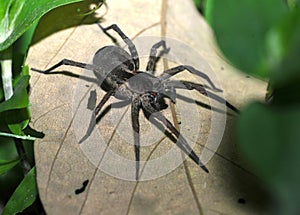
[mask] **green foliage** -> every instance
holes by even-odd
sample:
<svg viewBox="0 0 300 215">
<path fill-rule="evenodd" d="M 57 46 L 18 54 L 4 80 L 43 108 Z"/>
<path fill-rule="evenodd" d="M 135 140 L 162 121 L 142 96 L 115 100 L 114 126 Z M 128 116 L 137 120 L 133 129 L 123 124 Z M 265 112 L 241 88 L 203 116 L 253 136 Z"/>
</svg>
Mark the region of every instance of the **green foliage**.
<svg viewBox="0 0 300 215">
<path fill-rule="evenodd" d="M 29 0 L 31 1 L 23 0 L 6 0 L 4 1 L 0 1 L 0 51 L 7 49 L 10 46 L 34 23 L 43 15 L 52 9 L 65 4 L 81 1 L 82 0 L 51 0 L 53 1 L 45 0 Z"/>
<path fill-rule="evenodd" d="M 254 169 L 267 185 L 275 200 L 276 204 L 277 214 L 299 214 L 300 206 L 297 201 L 300 197 L 300 173 L 298 169 L 300 164 L 300 87 L 300 9 L 298 1 L 288 1 L 286 5 L 282 0 L 247 0 L 243 1 L 231 0 L 225 1 L 207 0 L 206 16 L 215 32 L 218 44 L 225 55 L 231 62 L 244 72 L 265 79 L 269 79 L 269 86 L 271 90 L 268 103 L 260 103 L 256 102 L 249 105 L 242 111 L 237 123 L 237 131 L 239 147 Z"/>
<path fill-rule="evenodd" d="M 204 10 L 204 5 L 205 7 L 206 0 L 194 0 L 194 2 L 196 6 L 199 11 L 199 12 L 203 14 Z"/>
<path fill-rule="evenodd" d="M 288 8 L 282 0 L 266 0 L 262 1 L 256 0 L 243 0 L 245 1 L 233 0 L 222 1 L 214 0 L 207 1 L 206 10 L 206 18 L 214 30 L 216 35 L 217 41 L 221 49 L 229 60 L 241 70 L 250 74 L 253 75 L 265 78 L 269 76 L 269 59 L 271 59 L 272 52 L 269 52 L 267 48 L 268 40 L 267 40 L 269 32 L 273 27 L 277 26 L 282 19 L 288 12 Z M 276 49 L 279 47 L 273 47 Z"/>
<path fill-rule="evenodd" d="M 269 53 L 271 65 L 272 72 L 271 76 L 271 80 L 277 87 L 281 87 L 289 85 L 290 83 L 299 82 L 300 78 L 300 71 L 299 73 L 300 63 L 299 59 L 300 53 L 299 54 L 300 46 L 300 7 L 295 7 L 288 15 L 283 18 L 279 24 L 274 28 L 272 30 L 269 35 L 268 46 Z"/>
<path fill-rule="evenodd" d="M 35 177 L 35 168 L 32 168 L 26 175 L 23 180 L 19 185 L 12 196 L 10 195 L 20 181 L 20 177 L 25 169 L 24 160 L 30 165 L 34 165 L 33 158 L 33 141 L 35 136 L 41 137 L 41 134 L 31 129 L 28 125 L 30 117 L 29 102 L 28 96 L 29 72 L 28 66 L 24 65 L 28 49 L 30 45 L 34 31 L 40 17 L 47 12 L 52 9 L 65 4 L 81 1 L 81 0 L 4 0 L 0 2 L 0 61 L 1 65 L 0 72 L 2 78 L 0 81 L 0 181 L 1 201 L 5 202 L 9 199 L 3 211 L 3 214 L 15 214 L 22 211 L 29 206 L 36 200 L 37 192 Z M 18 154 L 15 146 L 20 147 L 24 147 L 25 154 Z"/>
<path fill-rule="evenodd" d="M 0 113 L 6 111 L 15 109 L 19 109 L 23 108 L 28 107 L 29 102 L 28 101 L 27 87 L 29 83 L 29 76 L 27 75 L 21 78 L 15 87 L 13 96 L 9 99 L 1 103 L 0 104 Z"/>
<path fill-rule="evenodd" d="M 252 164 L 258 174 L 262 177 L 269 187 L 275 197 L 280 201 L 279 214 L 299 214 L 299 207 L 298 200 L 300 196 L 300 174 L 299 170 L 300 162 L 300 134 L 299 129 L 300 123 L 300 105 L 286 106 L 269 106 L 258 103 L 253 103 L 246 108 L 238 120 L 238 138 L 240 141 L 240 147 L 245 156 Z"/>
<path fill-rule="evenodd" d="M 38 193 L 35 179 L 36 175 L 36 173 L 35 168 L 32 168 L 30 172 L 26 174 L 26 175 L 13 194 L 10 199 L 7 203 L 3 210 L 2 215 L 7 215 L 16 214 L 20 212 L 21 212 L 32 204 L 35 200 Z"/>
<path fill-rule="evenodd" d="M 16 159 L 8 161 L 6 160 L 0 160 L 0 175 L 2 175 L 11 169 L 16 165 L 19 163 L 20 159 Z"/>
</svg>

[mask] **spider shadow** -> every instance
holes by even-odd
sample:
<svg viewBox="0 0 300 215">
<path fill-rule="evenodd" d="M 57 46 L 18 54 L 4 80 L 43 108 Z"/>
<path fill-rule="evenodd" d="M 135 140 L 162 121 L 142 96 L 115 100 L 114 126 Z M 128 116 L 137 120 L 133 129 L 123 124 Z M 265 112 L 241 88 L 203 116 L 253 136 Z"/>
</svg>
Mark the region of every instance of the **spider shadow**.
<svg viewBox="0 0 300 215">
<path fill-rule="evenodd" d="M 32 71 L 42 74 L 53 75 L 60 74 L 58 75 L 63 75 L 71 77 L 76 78 L 87 81 L 87 82 L 94 83 L 98 85 L 99 85 L 98 79 L 97 78 L 93 78 L 86 76 L 77 74 L 67 71 L 55 71 L 50 73 L 46 73 L 42 71 L 37 69 L 31 68 Z"/>
<path fill-rule="evenodd" d="M 218 113 L 225 114 L 232 116 L 234 116 L 237 114 L 233 114 L 229 112 L 227 112 L 222 109 L 217 108 L 203 102 L 196 100 L 194 100 L 190 98 L 180 94 L 177 94 L 177 98 L 178 98 L 186 102 L 190 103 L 194 103 L 204 108 Z M 220 100 L 218 102 L 222 103 L 224 102 Z"/>
</svg>

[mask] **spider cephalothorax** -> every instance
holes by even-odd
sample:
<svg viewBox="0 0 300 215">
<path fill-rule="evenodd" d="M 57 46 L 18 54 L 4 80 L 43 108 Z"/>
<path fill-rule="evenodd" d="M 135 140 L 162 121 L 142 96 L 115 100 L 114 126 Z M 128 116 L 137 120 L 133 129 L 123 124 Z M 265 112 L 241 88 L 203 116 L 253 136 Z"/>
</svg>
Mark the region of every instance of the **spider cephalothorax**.
<svg viewBox="0 0 300 215">
<path fill-rule="evenodd" d="M 98 50 L 94 56 L 93 60 L 93 64 L 87 64 L 66 59 L 64 59 L 57 64 L 44 71 L 33 69 L 32 70 L 44 73 L 48 73 L 62 65 L 66 65 L 78 67 L 93 71 L 100 86 L 106 93 L 102 99 L 93 111 L 93 116 L 96 117 L 100 112 L 102 108 L 111 96 L 127 101 L 131 103 L 131 112 L 132 126 L 134 134 L 134 144 L 136 163 L 136 181 L 139 177 L 140 145 L 140 135 L 139 114 L 141 109 L 148 120 L 152 116 L 163 124 L 177 139 L 176 145 L 207 173 L 208 170 L 193 150 L 185 139 L 172 124 L 160 111 L 168 107 L 165 101 L 165 98 L 171 99 L 172 102 L 176 103 L 176 89 L 180 89 L 195 90 L 204 95 L 223 103 L 228 107 L 237 112 L 239 111 L 225 100 L 208 90 L 217 91 L 221 91 L 212 82 L 207 75 L 188 65 L 181 65 L 164 71 L 158 76 L 154 76 L 154 72 L 156 63 L 161 56 L 156 52 L 161 46 L 166 54 L 169 50 L 166 46 L 166 42 L 162 40 L 152 46 L 149 58 L 145 72 L 139 70 L 139 58 L 138 53 L 134 44 L 120 29 L 117 25 L 114 24 L 106 28 L 100 27 L 106 35 L 113 38 L 107 31 L 111 29 L 118 33 L 128 46 L 130 53 L 119 47 L 115 46 L 106 46 Z M 208 82 L 209 86 L 194 83 L 186 81 L 173 80 L 169 78 L 185 70 L 193 74 L 203 78 Z M 87 134 L 79 143 L 83 142 L 89 135 L 92 129 L 89 128 Z"/>
</svg>

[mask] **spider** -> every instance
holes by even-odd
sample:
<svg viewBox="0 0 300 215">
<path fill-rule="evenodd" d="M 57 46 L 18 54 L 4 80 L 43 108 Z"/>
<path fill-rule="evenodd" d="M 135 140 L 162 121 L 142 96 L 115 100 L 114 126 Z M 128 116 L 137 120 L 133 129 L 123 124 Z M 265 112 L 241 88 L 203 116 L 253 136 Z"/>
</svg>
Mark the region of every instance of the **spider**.
<svg viewBox="0 0 300 215">
<path fill-rule="evenodd" d="M 98 115 L 106 102 L 113 96 L 119 99 L 127 101 L 131 104 L 131 117 L 134 140 L 134 148 L 136 164 L 136 170 L 135 177 L 138 181 L 140 168 L 140 135 L 139 114 L 141 109 L 146 117 L 149 121 L 151 115 L 161 122 L 177 139 L 176 145 L 195 162 L 199 166 L 208 174 L 209 171 L 185 139 L 169 120 L 160 112 L 168 107 L 165 101 L 165 97 L 169 99 L 174 103 L 176 102 L 176 89 L 180 89 L 195 90 L 204 95 L 223 103 L 232 110 L 238 113 L 238 111 L 235 107 L 225 100 L 208 90 L 212 90 L 218 92 L 223 91 L 216 87 L 207 75 L 188 65 L 180 65 L 164 71 L 158 76 L 154 76 L 155 67 L 157 62 L 163 53 L 167 53 L 170 49 L 166 47 L 166 42 L 162 40 L 153 45 L 150 51 L 149 59 L 146 67 L 146 71 L 139 70 L 139 58 L 137 50 L 134 44 L 115 23 L 105 28 L 98 23 L 98 25 L 106 35 L 116 42 L 116 39 L 108 33 L 109 29 L 115 31 L 127 45 L 130 53 L 118 46 L 104 46 L 96 52 L 93 58 L 93 64 L 83 63 L 67 59 L 62 60 L 48 69 L 44 70 L 33 69 L 31 70 L 47 74 L 63 65 L 78 67 L 93 71 L 100 86 L 106 93 L 102 99 L 95 108 L 92 115 L 94 118 Z M 185 70 L 206 80 L 210 86 L 185 81 L 171 80 L 171 77 Z M 157 52 L 159 48 L 163 48 L 162 52 L 158 54 Z M 78 143 L 83 142 L 87 135 Z"/>
</svg>

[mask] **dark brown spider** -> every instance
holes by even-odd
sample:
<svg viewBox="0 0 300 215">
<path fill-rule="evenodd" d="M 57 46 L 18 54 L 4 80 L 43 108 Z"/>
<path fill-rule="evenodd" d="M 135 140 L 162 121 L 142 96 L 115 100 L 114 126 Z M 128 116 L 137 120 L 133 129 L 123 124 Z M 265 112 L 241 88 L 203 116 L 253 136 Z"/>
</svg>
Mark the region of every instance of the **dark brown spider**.
<svg viewBox="0 0 300 215">
<path fill-rule="evenodd" d="M 151 115 L 161 122 L 171 133 L 177 137 L 177 146 L 193 160 L 198 165 L 208 174 L 208 170 L 184 138 L 172 124 L 171 122 L 162 115 L 160 111 L 168 107 L 165 102 L 165 98 L 169 98 L 172 102 L 176 103 L 176 89 L 196 90 L 200 93 L 213 99 L 226 104 L 227 107 L 238 113 L 238 110 L 228 102 L 207 89 L 220 92 L 221 90 L 216 87 L 207 75 L 188 65 L 181 65 L 167 70 L 157 77 L 153 75 L 155 69 L 156 63 L 161 56 L 156 52 L 161 46 L 165 53 L 169 51 L 164 40 L 162 40 L 152 46 L 149 58 L 145 72 L 139 70 L 139 57 L 135 46 L 131 40 L 124 34 L 116 24 L 110 26 L 105 28 L 98 24 L 106 35 L 115 40 L 107 31 L 111 29 L 115 31 L 123 40 L 128 46 L 130 54 L 122 48 L 115 46 L 106 46 L 98 50 L 95 54 L 93 60 L 93 64 L 88 64 L 64 59 L 50 68 L 44 71 L 36 69 L 31 70 L 47 74 L 61 65 L 67 65 L 92 70 L 97 78 L 98 83 L 103 90 L 107 92 L 93 111 L 93 117 L 96 117 L 100 112 L 102 108 L 111 96 L 127 101 L 131 103 L 131 110 L 132 126 L 134 133 L 134 145 L 136 164 L 136 181 L 139 177 L 140 145 L 140 138 L 139 113 L 141 108 L 148 121 Z M 202 77 L 209 83 L 210 87 L 200 84 L 193 83 L 188 81 L 182 81 L 170 80 L 169 78 L 183 71 L 186 70 L 195 75 Z M 79 143 L 83 142 L 89 135 L 88 133 Z M 93 128 L 89 128 L 88 132 Z"/>
</svg>

